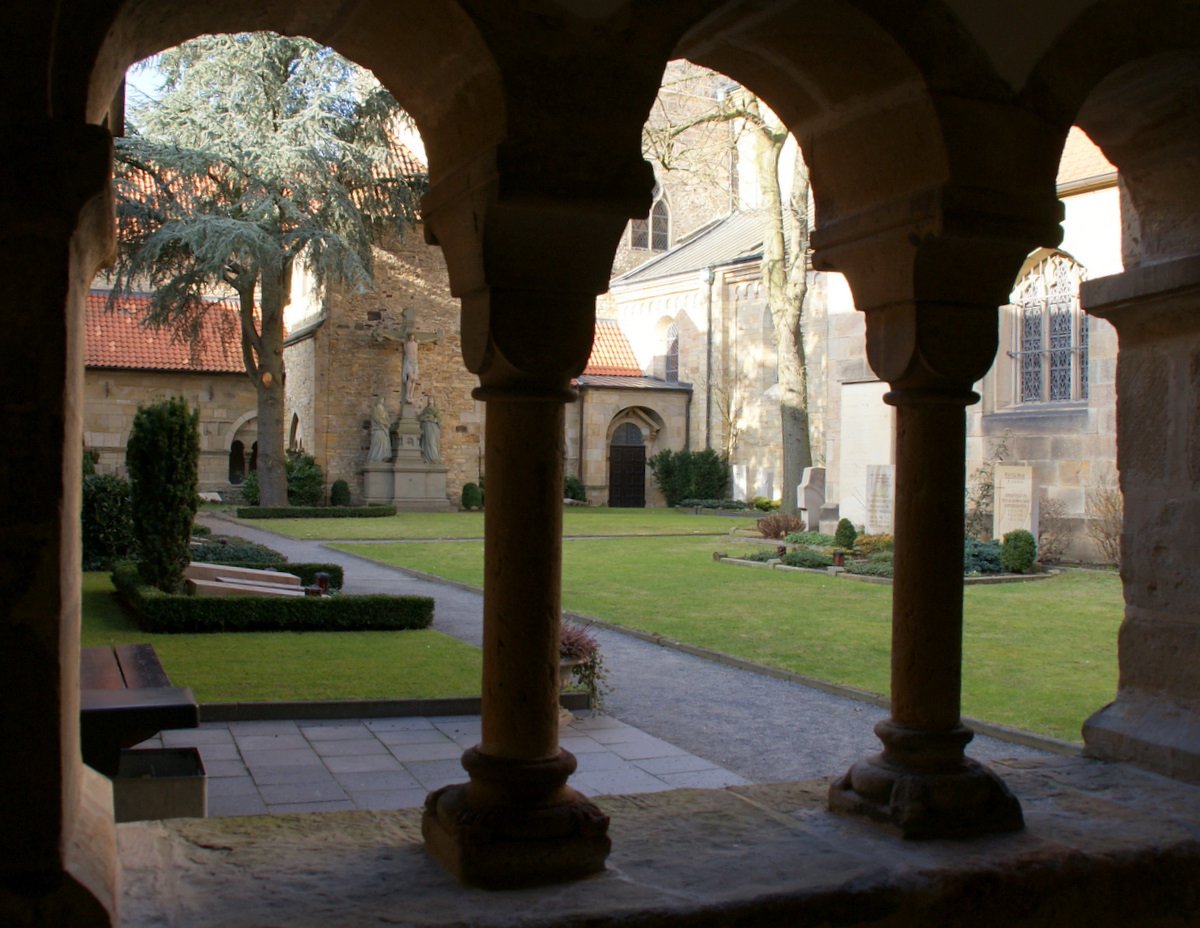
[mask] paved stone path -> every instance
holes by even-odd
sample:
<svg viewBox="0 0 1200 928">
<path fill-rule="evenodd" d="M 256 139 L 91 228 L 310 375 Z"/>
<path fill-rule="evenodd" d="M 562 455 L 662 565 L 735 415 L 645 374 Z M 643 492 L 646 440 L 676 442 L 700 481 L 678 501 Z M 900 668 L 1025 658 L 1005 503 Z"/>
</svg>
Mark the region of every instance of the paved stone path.
<svg viewBox="0 0 1200 928">
<path fill-rule="evenodd" d="M 613 689 L 607 700 L 607 715 L 577 721 L 564 730 L 562 742 L 580 761 L 571 783 L 586 794 L 646 792 L 683 786 L 716 787 L 741 783 L 795 780 L 844 772 L 857 759 L 880 748 L 871 728 L 888 714 L 877 706 L 682 652 L 607 629 L 596 629 Z M 167 745 L 197 744 L 209 773 L 210 815 L 353 808 L 390 808 L 419 804 L 428 790 L 464 778 L 458 755 L 478 740 L 478 716 L 436 718 L 208 723 L 199 730 L 164 733 Z M 421 578 L 309 541 L 295 540 L 208 513 L 200 517 L 216 530 L 267 544 L 296 561 L 336 562 L 344 566 L 347 593 L 385 592 L 434 596 L 434 629 L 477 645 L 481 644 L 482 594 Z M 980 735 L 967 751 L 979 760 L 1047 754 L 1028 747 Z"/>
</svg>

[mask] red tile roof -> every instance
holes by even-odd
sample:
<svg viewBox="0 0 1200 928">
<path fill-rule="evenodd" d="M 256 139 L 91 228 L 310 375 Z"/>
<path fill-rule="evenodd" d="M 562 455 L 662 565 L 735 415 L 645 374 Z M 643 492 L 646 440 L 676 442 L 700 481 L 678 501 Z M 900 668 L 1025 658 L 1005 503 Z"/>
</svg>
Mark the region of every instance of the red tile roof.
<svg viewBox="0 0 1200 928">
<path fill-rule="evenodd" d="M 87 296 L 85 347 L 85 367 L 198 372 L 241 372 L 245 371 L 241 350 L 239 315 L 236 306 L 232 300 L 214 301 L 214 307 L 204 314 L 200 344 L 192 346 L 186 338 L 176 337 L 172 329 L 143 328 L 141 322 L 150 299 L 148 295 L 133 295 L 121 299 L 113 312 L 105 311 L 108 292 L 92 290 Z"/>
<path fill-rule="evenodd" d="M 1117 169 L 1104 155 L 1100 148 L 1094 144 L 1084 131 L 1077 126 L 1073 126 L 1070 131 L 1061 157 L 1057 180 L 1058 185 L 1117 173 Z"/>
<path fill-rule="evenodd" d="M 641 377 L 643 372 L 639 365 L 626 337 L 615 320 L 599 319 L 596 322 L 593 348 L 587 365 L 583 373 L 587 375 L 608 375 Z"/>
</svg>

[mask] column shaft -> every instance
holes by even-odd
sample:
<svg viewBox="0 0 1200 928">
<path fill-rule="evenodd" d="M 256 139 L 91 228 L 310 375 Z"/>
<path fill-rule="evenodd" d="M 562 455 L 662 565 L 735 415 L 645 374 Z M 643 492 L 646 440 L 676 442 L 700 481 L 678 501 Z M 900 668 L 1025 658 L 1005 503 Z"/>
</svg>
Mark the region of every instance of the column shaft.
<svg viewBox="0 0 1200 928">
<path fill-rule="evenodd" d="M 485 461 L 486 494 L 485 541 L 483 707 L 481 751 L 494 757 L 544 759 L 558 753 L 558 645 L 560 617 L 564 406 L 558 402 L 513 402 L 497 398 L 488 401 Z"/>
</svg>

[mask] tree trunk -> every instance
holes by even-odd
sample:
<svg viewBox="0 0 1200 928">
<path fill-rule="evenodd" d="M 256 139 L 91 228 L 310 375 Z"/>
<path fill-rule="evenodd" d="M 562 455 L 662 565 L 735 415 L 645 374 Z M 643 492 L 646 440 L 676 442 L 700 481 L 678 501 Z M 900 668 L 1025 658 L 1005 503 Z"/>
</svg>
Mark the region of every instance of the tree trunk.
<svg viewBox="0 0 1200 928">
<path fill-rule="evenodd" d="M 797 183 L 802 189 L 793 191 L 789 212 L 793 223 L 793 244 L 790 262 L 786 246 L 785 221 L 779 173 L 779 158 L 788 133 L 760 129 L 756 134 L 756 152 L 758 175 L 764 210 L 764 240 L 761 270 L 775 331 L 781 419 L 782 489 L 781 511 L 794 514 L 798 512 L 796 490 L 805 468 L 811 465 L 806 374 L 801 318 L 806 291 L 807 223 L 807 178 L 801 157 L 797 156 Z"/>
<path fill-rule="evenodd" d="M 260 310 L 261 314 L 260 331 L 254 377 L 257 394 L 257 475 L 261 506 L 284 506 L 288 505 L 284 442 L 283 313 L 288 294 L 279 275 L 264 273 L 262 279 Z"/>
</svg>

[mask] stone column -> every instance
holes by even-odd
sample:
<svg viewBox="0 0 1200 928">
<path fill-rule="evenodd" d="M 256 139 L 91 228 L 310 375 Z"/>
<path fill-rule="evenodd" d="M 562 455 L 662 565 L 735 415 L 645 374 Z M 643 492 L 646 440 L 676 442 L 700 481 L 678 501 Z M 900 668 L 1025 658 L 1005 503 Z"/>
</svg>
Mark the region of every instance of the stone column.
<svg viewBox="0 0 1200 928">
<path fill-rule="evenodd" d="M 464 753 L 462 762 L 471 781 L 436 791 L 427 800 L 422 830 L 430 850 L 447 869 L 465 881 L 495 889 L 572 878 L 602 870 L 610 847 L 607 815 L 565 783 L 577 764 L 573 756 L 558 746 L 559 687 L 558 648 L 560 618 L 563 430 L 566 392 L 534 394 L 483 389 L 476 394 L 487 401 L 485 554 L 482 741 Z"/>
<path fill-rule="evenodd" d="M 462 347 L 465 364 L 481 378 L 475 397 L 487 402 L 485 458 L 486 487 L 482 741 L 462 757 L 470 782 L 445 787 L 427 797 L 422 828 L 429 850 L 444 867 L 464 881 L 489 888 L 506 888 L 572 879 L 602 870 L 610 847 L 607 815 L 565 783 L 575 767 L 574 757 L 558 747 L 558 640 L 561 617 L 561 536 L 565 403 L 576 398 L 570 383 L 585 367 L 593 340 L 595 294 L 604 290 L 615 244 L 629 216 L 646 209 L 653 180 L 644 163 L 635 162 L 615 189 L 637 189 L 637 196 L 586 199 L 530 190 L 565 168 L 559 151 L 546 154 L 547 172 L 528 174 L 528 153 L 512 161 L 501 148 L 436 184 L 423 203 L 431 236 L 446 252 L 453 290 L 462 300 Z M 499 165 L 512 162 L 517 178 L 507 187 L 499 183 Z"/>
<path fill-rule="evenodd" d="M 1086 755 L 1135 764 L 1172 777 L 1200 784 L 1200 613 L 1200 549 L 1192 543 L 1200 513 L 1200 254 L 1142 267 L 1084 283 L 1080 298 L 1087 312 L 1111 321 L 1120 340 L 1117 371 L 1117 438 L 1120 485 L 1124 500 L 1124 523 L 1121 541 L 1121 570 L 1126 606 L 1119 636 L 1119 682 L 1115 700 L 1092 715 L 1082 726 Z"/>
<path fill-rule="evenodd" d="M 0 244 L 15 266 L 26 269 L 20 302 L 4 313 L 5 336 L 0 345 L 0 417 L 6 439 L 0 462 L 0 514 L 6 527 L 0 542 L 0 561 L 4 566 L 4 595 L 0 613 L 0 750 L 6 758 L 0 776 L 0 924 L 98 926 L 115 923 L 117 869 L 110 782 L 81 763 L 79 733 L 80 504 L 84 302 L 91 279 L 113 245 L 110 136 L 100 126 L 47 122 L 12 126 L 28 148 L 10 151 L 0 172 Z"/>
<path fill-rule="evenodd" d="M 830 788 L 831 809 L 864 816 L 897 829 L 906 838 L 944 837 L 1020 829 L 1023 823 L 1020 806 L 998 777 L 963 753 L 974 733 L 960 723 L 962 640 L 963 488 L 965 477 L 965 407 L 979 398 L 968 389 L 894 389 L 884 400 L 897 407 L 894 582 L 891 664 L 891 716 L 874 728 L 885 750 L 858 762 Z"/>
<path fill-rule="evenodd" d="M 868 361 L 878 376 L 892 386 L 884 401 L 896 406 L 895 535 L 891 669 L 891 717 L 875 727 L 884 751 L 862 759 L 830 787 L 829 804 L 833 811 L 862 817 L 912 838 L 955 837 L 1020 829 L 1024 823 L 1019 804 L 995 774 L 963 753 L 973 734 L 960 720 L 963 613 L 963 563 L 966 406 L 978 400 L 971 387 L 991 366 L 998 339 L 998 307 L 1029 245 L 1022 239 L 989 239 L 945 232 L 921 238 L 903 229 L 849 241 L 818 241 L 818 259 L 845 272 L 866 315 Z M 969 229 L 972 217 L 957 217 Z M 1048 238 L 1051 230 L 1034 229 Z"/>
</svg>

